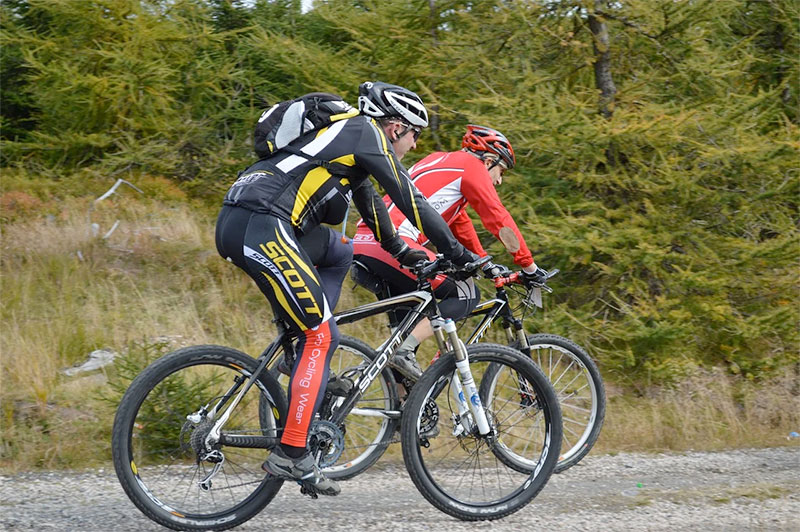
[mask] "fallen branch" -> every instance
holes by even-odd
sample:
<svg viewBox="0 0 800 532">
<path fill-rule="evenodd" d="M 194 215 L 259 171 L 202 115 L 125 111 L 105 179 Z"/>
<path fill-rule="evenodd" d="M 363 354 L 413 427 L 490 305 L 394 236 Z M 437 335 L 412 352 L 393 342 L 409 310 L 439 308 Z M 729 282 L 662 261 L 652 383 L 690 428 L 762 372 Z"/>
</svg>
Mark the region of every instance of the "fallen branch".
<svg viewBox="0 0 800 532">
<path fill-rule="evenodd" d="M 116 192 L 120 185 L 124 184 L 143 194 L 143 191 L 131 183 L 125 180 L 120 178 L 115 183 L 108 191 L 93 201 L 89 208 L 87 215 L 89 223 L 91 237 L 97 236 L 99 233 L 99 225 L 91 222 L 91 214 L 94 209 L 95 204 L 107 198 Z M 120 224 L 120 220 L 116 220 L 111 229 L 104 234 L 102 238 L 106 241 Z"/>
</svg>

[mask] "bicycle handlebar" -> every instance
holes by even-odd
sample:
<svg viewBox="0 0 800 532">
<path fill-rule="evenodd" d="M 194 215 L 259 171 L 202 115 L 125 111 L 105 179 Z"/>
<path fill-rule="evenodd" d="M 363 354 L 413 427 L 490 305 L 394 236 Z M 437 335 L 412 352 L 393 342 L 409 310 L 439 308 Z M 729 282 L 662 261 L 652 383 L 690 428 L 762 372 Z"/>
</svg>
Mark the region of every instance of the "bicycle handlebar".
<svg viewBox="0 0 800 532">
<path fill-rule="evenodd" d="M 474 276 L 480 269 L 485 264 L 490 261 L 492 257 L 488 255 L 466 264 L 462 265 L 457 265 L 445 258 L 441 255 L 437 255 L 437 258 L 432 261 L 420 261 L 411 268 L 419 281 L 430 279 L 441 273 L 466 278 Z"/>
<path fill-rule="evenodd" d="M 491 261 L 492 256 L 488 255 L 466 264 L 460 266 L 445 258 L 441 255 L 437 255 L 435 259 L 431 261 L 424 260 L 418 262 L 410 268 L 416 276 L 419 282 L 432 278 L 439 274 L 453 275 L 456 277 L 465 279 L 476 275 L 487 262 Z M 527 284 L 521 272 L 514 272 L 507 276 L 494 277 L 493 281 L 496 289 L 512 284 Z M 530 283 L 529 288 L 539 288 L 549 293 L 554 291 L 545 283 L 559 273 L 560 269 L 553 269 L 548 272 L 543 283 Z"/>
<path fill-rule="evenodd" d="M 515 272 L 510 275 L 503 277 L 498 277 L 494 278 L 494 283 L 496 290 L 510 284 L 525 284 L 521 272 Z M 546 281 L 553 277 L 561 271 L 558 269 L 553 269 L 547 273 L 544 283 L 532 283 L 531 286 L 541 288 L 548 292 L 552 293 L 552 289 L 546 284 Z"/>
</svg>

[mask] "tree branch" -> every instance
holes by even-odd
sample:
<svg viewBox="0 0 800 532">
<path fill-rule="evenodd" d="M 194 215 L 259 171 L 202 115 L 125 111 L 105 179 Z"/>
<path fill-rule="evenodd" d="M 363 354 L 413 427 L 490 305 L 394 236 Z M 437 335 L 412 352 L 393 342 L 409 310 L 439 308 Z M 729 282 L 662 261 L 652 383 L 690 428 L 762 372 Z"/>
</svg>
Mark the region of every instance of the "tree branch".
<svg viewBox="0 0 800 532">
<path fill-rule="evenodd" d="M 616 21 L 621 23 L 625 26 L 635 29 L 639 33 L 649 38 L 654 40 L 658 40 L 658 37 L 662 34 L 656 35 L 652 34 L 645 31 L 637 24 L 631 21 L 624 17 L 619 17 L 611 14 L 605 11 L 600 10 L 596 10 L 595 13 L 600 16 L 607 19 Z"/>
</svg>

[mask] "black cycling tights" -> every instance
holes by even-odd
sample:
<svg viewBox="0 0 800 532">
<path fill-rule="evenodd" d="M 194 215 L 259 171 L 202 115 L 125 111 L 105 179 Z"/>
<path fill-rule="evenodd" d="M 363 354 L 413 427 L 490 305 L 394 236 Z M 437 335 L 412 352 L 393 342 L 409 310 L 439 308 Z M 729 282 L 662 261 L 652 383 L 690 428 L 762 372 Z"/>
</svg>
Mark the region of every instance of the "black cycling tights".
<svg viewBox="0 0 800 532">
<path fill-rule="evenodd" d="M 333 310 L 336 306 L 341 292 L 342 285 L 351 265 L 353 256 L 353 245 L 351 240 L 340 233 L 326 226 L 318 226 L 306 235 L 300 237 L 298 241 L 308 255 L 311 261 L 316 267 L 321 279 L 325 294 Z"/>
<path fill-rule="evenodd" d="M 297 236 L 289 223 L 267 214 L 256 213 L 237 207 L 224 206 L 220 213 L 216 230 L 216 245 L 220 254 L 241 268 L 251 276 L 270 302 L 275 313 L 281 316 L 298 334 L 297 351 L 299 355 L 294 365 L 288 392 L 289 408 L 281 443 L 288 450 L 292 448 L 298 452 L 305 448 L 308 430 L 321 401 L 328 378 L 330 358 L 339 341 L 339 335 L 332 312 L 341 291 L 341 287 L 352 260 L 352 244 L 329 228 L 321 228 L 301 237 Z"/>
</svg>

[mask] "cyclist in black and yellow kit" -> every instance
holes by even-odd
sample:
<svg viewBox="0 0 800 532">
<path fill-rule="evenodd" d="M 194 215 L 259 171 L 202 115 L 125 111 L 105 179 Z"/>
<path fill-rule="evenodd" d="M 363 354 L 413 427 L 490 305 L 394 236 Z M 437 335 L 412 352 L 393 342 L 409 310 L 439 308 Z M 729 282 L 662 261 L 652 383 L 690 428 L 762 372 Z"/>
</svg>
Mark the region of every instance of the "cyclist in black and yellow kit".
<svg viewBox="0 0 800 532">
<path fill-rule="evenodd" d="M 216 240 L 218 252 L 250 275 L 268 299 L 274 311 L 301 334 L 289 387 L 289 410 L 281 442 L 264 463 L 264 470 L 279 478 L 298 480 L 319 494 L 336 495 L 340 490 L 335 482 L 323 476 L 305 447 L 309 426 L 324 394 L 330 358 L 340 339 L 332 313 L 347 269 L 340 266 L 352 258 L 335 252 L 332 261 L 337 263 L 334 275 L 327 275 L 325 258 L 313 260 L 303 247 L 303 239 L 318 238 L 321 224 L 341 224 L 351 199 L 383 248 L 403 263 L 411 264 L 425 257 L 412 250 L 397 235 L 384 204 L 368 177 L 373 176 L 407 218 L 435 244 L 438 250 L 455 263 L 464 264 L 478 258 L 456 240 L 447 225 L 413 185 L 399 159 L 415 146 L 422 128 L 428 125 L 427 111 L 418 95 L 404 88 L 380 82 L 365 82 L 360 86 L 358 108 L 349 118 L 337 120 L 325 129 L 306 134 L 292 143 L 293 152 L 279 151 L 247 168 L 227 192 L 217 223 Z M 330 232 L 329 241 L 335 243 L 337 236 Z M 331 245 L 332 250 L 341 250 L 341 246 Z"/>
</svg>

